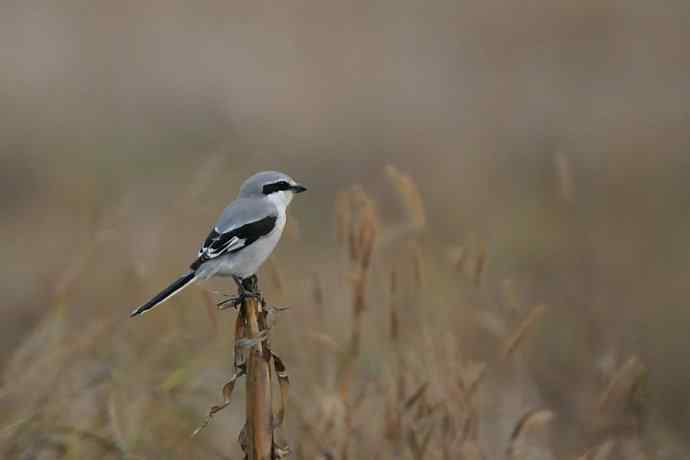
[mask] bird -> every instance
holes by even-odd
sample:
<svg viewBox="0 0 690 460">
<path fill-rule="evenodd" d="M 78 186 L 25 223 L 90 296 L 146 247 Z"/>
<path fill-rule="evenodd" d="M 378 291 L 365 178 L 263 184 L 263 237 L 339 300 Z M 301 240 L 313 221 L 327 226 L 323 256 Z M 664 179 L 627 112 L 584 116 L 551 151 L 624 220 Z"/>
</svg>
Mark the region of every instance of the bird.
<svg viewBox="0 0 690 460">
<path fill-rule="evenodd" d="M 257 292 L 252 292 L 252 286 L 256 286 L 256 273 L 278 244 L 286 223 L 286 211 L 294 196 L 307 190 L 302 184 L 298 183 L 285 173 L 274 171 L 264 171 L 255 174 L 244 181 L 240 188 L 237 198 L 227 206 L 201 246 L 196 259 L 190 266 L 188 271 L 147 302 L 130 312 L 130 317 L 139 316 L 153 309 L 171 298 L 193 283 L 213 277 L 232 277 L 238 287 L 239 296 L 232 299 L 235 305 L 239 305 L 246 296 L 258 296 Z M 253 279 L 254 283 L 247 283 Z"/>
</svg>

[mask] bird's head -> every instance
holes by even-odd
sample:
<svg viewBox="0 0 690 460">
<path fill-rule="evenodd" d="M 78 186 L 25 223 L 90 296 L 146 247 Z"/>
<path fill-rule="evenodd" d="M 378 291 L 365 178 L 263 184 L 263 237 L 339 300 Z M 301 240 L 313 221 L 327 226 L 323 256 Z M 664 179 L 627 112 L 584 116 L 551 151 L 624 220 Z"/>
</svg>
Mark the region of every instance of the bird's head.
<svg viewBox="0 0 690 460">
<path fill-rule="evenodd" d="M 288 175 L 280 172 L 272 171 L 265 171 L 256 174 L 247 179 L 240 188 L 239 197 L 244 198 L 266 198 L 274 202 L 279 205 L 288 206 L 295 194 L 303 192 L 307 190 L 304 186 L 298 183 Z"/>
</svg>

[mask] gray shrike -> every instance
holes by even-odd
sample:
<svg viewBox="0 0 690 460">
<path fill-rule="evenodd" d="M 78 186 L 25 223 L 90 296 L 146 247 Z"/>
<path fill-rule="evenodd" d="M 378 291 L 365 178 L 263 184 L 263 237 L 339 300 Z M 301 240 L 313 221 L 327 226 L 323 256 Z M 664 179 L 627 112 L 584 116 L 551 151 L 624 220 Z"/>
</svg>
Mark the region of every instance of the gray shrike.
<svg viewBox="0 0 690 460">
<path fill-rule="evenodd" d="M 306 188 L 296 182 L 286 174 L 272 171 L 266 171 L 255 174 L 245 181 L 240 189 L 238 198 L 225 209 L 203 244 L 195 261 L 191 264 L 189 272 L 182 276 L 148 302 L 131 312 L 131 317 L 143 314 L 169 299 L 196 281 L 205 280 L 214 276 L 231 276 L 237 284 L 240 291 L 240 296 L 246 295 L 244 281 L 253 276 L 275 248 L 280 238 L 286 223 L 286 209 L 296 193 L 305 192 Z"/>
</svg>

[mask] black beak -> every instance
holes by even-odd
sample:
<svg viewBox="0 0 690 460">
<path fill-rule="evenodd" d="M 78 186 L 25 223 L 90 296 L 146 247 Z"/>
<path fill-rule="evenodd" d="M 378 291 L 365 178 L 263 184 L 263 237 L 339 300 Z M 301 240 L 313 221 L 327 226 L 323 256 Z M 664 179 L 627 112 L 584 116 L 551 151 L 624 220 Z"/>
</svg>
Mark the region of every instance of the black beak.
<svg viewBox="0 0 690 460">
<path fill-rule="evenodd" d="M 291 190 L 295 193 L 301 193 L 307 191 L 307 188 L 299 184 L 297 184 L 293 186 L 292 185 Z"/>
</svg>

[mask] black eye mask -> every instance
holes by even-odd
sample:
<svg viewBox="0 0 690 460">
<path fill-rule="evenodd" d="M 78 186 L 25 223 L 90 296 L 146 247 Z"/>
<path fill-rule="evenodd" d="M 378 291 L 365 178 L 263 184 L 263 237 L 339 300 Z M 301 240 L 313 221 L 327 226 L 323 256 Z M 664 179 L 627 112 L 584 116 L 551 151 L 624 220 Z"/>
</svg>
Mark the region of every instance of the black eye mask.
<svg viewBox="0 0 690 460">
<path fill-rule="evenodd" d="M 278 182 L 272 183 L 264 185 L 262 189 L 263 194 L 268 195 L 274 192 L 292 190 L 292 185 L 286 181 L 280 181 Z"/>
</svg>

